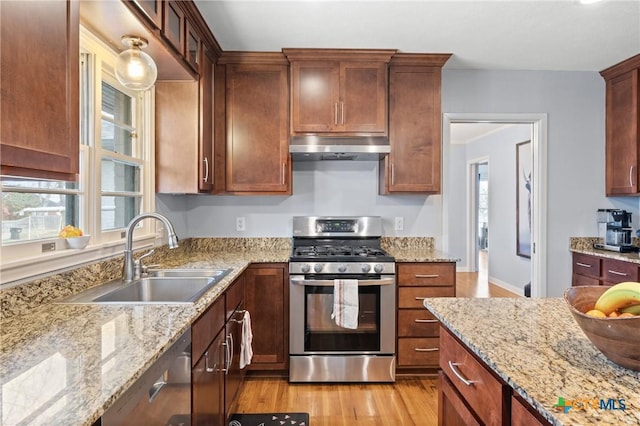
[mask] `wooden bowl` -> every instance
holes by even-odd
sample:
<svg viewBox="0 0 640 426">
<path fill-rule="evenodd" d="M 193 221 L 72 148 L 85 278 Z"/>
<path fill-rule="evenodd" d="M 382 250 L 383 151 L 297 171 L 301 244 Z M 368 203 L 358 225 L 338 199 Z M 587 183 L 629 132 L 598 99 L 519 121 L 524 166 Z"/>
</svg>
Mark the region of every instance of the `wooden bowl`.
<svg viewBox="0 0 640 426">
<path fill-rule="evenodd" d="M 567 289 L 564 293 L 564 299 L 577 323 L 587 337 L 593 344 L 598 349 L 611 361 L 623 367 L 640 372 L 640 316 L 624 318 L 597 318 L 584 314 L 589 310 L 593 309 L 596 301 L 601 294 L 609 288 L 605 286 L 579 286 Z"/>
</svg>

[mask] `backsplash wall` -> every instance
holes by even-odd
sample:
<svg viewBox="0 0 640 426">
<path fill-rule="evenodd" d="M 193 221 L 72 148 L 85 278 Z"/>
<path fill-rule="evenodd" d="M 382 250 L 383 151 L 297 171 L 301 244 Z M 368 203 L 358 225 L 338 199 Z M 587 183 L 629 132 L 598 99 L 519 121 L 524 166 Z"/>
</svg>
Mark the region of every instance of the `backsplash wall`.
<svg viewBox="0 0 640 426">
<path fill-rule="evenodd" d="M 317 161 L 317 162 L 293 162 L 293 194 L 289 196 L 258 196 L 156 195 L 156 209 L 172 219 L 179 237 L 258 237 L 290 237 L 292 233 L 292 217 L 298 215 L 374 215 L 383 217 L 383 235 L 388 236 L 431 236 L 438 237 L 441 231 L 441 197 L 437 195 L 378 195 L 378 161 Z M 236 217 L 246 217 L 246 232 L 235 231 Z M 394 230 L 394 219 L 397 215 L 404 218 L 404 231 Z"/>
</svg>

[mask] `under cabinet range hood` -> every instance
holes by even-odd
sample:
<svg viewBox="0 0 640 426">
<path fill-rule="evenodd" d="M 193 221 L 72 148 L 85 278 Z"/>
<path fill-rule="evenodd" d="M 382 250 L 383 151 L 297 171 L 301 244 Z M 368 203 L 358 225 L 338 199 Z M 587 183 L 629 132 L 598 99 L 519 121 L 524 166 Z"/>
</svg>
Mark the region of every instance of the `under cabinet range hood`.
<svg viewBox="0 0 640 426">
<path fill-rule="evenodd" d="M 374 137 L 330 137 L 310 135 L 303 136 L 295 136 L 291 138 L 289 150 L 294 161 L 350 160 L 374 160 L 376 161 L 385 156 L 390 152 L 390 145 L 387 137 L 378 136 Z"/>
</svg>

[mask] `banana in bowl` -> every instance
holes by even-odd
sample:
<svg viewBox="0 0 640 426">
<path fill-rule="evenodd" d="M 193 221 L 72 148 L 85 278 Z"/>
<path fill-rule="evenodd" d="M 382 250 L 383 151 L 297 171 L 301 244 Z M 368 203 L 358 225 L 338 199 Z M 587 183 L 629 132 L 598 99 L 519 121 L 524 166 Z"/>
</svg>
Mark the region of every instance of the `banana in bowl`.
<svg viewBox="0 0 640 426">
<path fill-rule="evenodd" d="M 606 291 L 610 291 L 609 295 L 605 298 L 607 309 L 618 305 L 617 312 L 637 305 L 624 298 L 635 298 L 635 293 L 629 290 L 637 287 L 628 285 L 617 287 L 616 292 L 624 288 L 626 290 L 612 295 L 614 287 L 600 286 L 582 286 L 569 288 L 564 293 L 564 299 L 575 320 L 586 336 L 593 344 L 599 350 L 611 361 L 623 367 L 640 372 L 640 315 L 610 317 L 608 312 L 600 318 L 586 313 L 595 309 L 598 304 L 602 309 L 603 303 L 597 303 Z M 640 293 L 640 282 L 637 288 Z"/>
</svg>

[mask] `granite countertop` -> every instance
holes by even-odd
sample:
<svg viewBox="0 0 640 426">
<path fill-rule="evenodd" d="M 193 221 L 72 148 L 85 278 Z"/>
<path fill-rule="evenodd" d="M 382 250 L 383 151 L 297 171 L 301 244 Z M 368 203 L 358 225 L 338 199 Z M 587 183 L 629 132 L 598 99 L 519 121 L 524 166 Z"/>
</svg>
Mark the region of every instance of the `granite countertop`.
<svg viewBox="0 0 640 426">
<path fill-rule="evenodd" d="M 570 251 L 574 253 L 578 253 L 618 260 L 640 264 L 640 252 L 623 253 L 606 250 L 597 249 L 593 247 L 593 243 L 598 242 L 602 242 L 602 240 L 598 238 L 593 238 L 575 237 L 570 239 Z"/>
<path fill-rule="evenodd" d="M 448 254 L 438 250 L 430 248 L 420 249 L 405 249 L 391 248 L 387 251 L 394 257 L 396 262 L 457 262 L 461 259 L 453 257 Z"/>
<path fill-rule="evenodd" d="M 497 374 L 545 418 L 555 425 L 640 425 L 640 373 L 618 366 L 607 359 L 591 344 L 576 323 L 562 299 L 495 298 L 479 299 L 453 298 L 429 298 L 424 301 L 425 307 L 459 338 Z M 567 400 L 593 400 L 624 399 L 626 410 L 572 409 L 565 413 L 554 408 L 561 397 Z"/>
<path fill-rule="evenodd" d="M 0 321 L 0 383 L 2 387 L 1 425 L 38 424 L 91 425 L 148 367 L 188 329 L 193 321 L 253 262 L 287 262 L 290 250 L 266 250 L 248 252 L 188 253 L 167 258 L 160 266 L 169 267 L 233 269 L 228 275 L 193 304 L 175 305 L 64 305 L 47 303 L 30 310 L 28 314 L 11 316 Z"/>
</svg>

